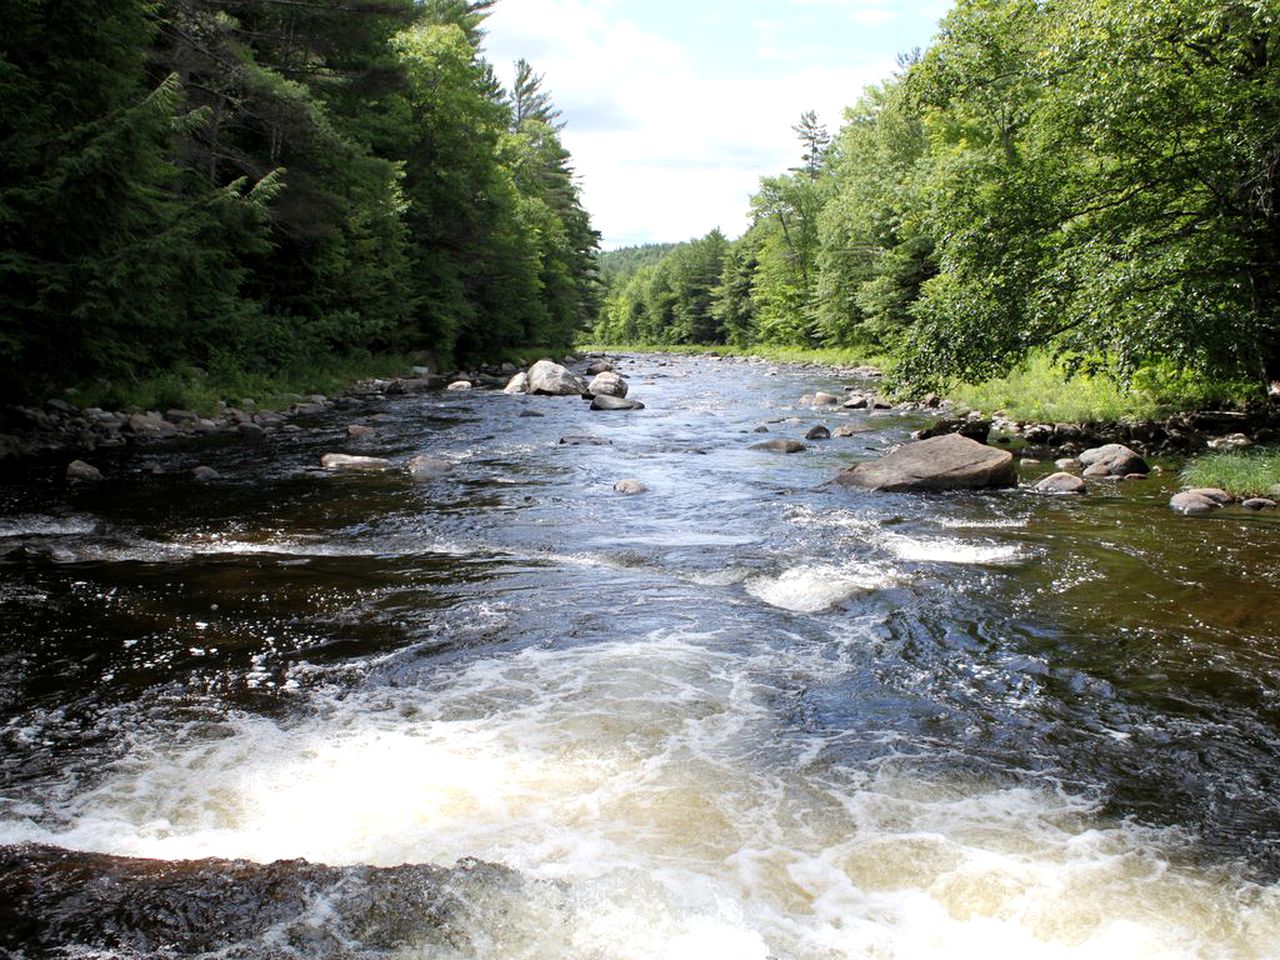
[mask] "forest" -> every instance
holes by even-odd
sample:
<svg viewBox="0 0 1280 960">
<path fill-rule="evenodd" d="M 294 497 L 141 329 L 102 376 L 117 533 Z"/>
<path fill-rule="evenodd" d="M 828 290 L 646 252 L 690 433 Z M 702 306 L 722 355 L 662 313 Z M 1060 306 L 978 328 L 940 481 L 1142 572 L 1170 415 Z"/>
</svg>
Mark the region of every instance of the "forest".
<svg viewBox="0 0 1280 960">
<path fill-rule="evenodd" d="M 863 92 L 833 137 L 810 111 L 795 125 L 798 165 L 762 179 L 750 202 L 750 229 L 731 242 L 717 229 L 647 264 L 626 256 L 613 272 L 594 336 L 598 342 L 763 344 L 857 348 L 894 357 L 900 378 L 918 390 L 1001 375 L 1032 355 L 1050 356 L 1066 370 L 1107 375 L 1124 384 L 1142 376 L 1238 378 L 1261 390 L 1280 374 L 1280 6 L 1270 0 L 958 0 L 928 50 L 900 57 L 895 74 Z"/>
<path fill-rule="evenodd" d="M 598 312 L 597 236 L 581 203 L 557 110 L 539 75 L 522 60 L 510 90 L 502 88 L 480 50 L 489 0 L 1 0 L 0 39 L 0 392 L 8 399 L 38 398 L 75 384 L 127 383 L 162 374 L 226 380 L 245 370 L 270 374 L 345 357 L 428 351 L 443 364 L 492 358 L 514 346 L 567 346 Z"/>
</svg>

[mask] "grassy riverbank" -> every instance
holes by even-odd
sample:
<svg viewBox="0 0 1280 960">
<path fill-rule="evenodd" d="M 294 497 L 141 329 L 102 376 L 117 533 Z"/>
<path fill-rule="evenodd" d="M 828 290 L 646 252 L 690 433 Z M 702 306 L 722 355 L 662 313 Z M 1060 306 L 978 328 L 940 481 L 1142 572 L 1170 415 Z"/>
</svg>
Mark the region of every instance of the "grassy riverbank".
<svg viewBox="0 0 1280 960">
<path fill-rule="evenodd" d="M 947 390 L 946 396 L 960 408 L 1002 414 L 1017 420 L 1036 422 L 1109 422 L 1156 419 L 1183 411 L 1213 407 L 1235 408 L 1245 403 L 1256 389 L 1251 383 L 1206 382 L 1169 369 L 1146 369 L 1137 374 L 1128 388 L 1107 377 L 1078 374 L 1071 377 L 1046 354 L 1037 354 L 1006 376 L 976 384 L 958 383 Z M 578 350 L 623 353 L 670 353 L 695 356 L 709 351 L 728 356 L 758 356 L 777 362 L 807 363 L 837 367 L 877 366 L 892 377 L 893 366 L 891 358 L 852 349 L 810 349 L 761 345 L 741 349 L 719 345 L 581 345 Z"/>
<path fill-rule="evenodd" d="M 1207 454 L 1188 464 L 1180 476 L 1187 487 L 1214 487 L 1222 489 L 1237 497 L 1275 496 L 1280 485 L 1280 448 L 1260 448 L 1251 450 Z"/>
</svg>

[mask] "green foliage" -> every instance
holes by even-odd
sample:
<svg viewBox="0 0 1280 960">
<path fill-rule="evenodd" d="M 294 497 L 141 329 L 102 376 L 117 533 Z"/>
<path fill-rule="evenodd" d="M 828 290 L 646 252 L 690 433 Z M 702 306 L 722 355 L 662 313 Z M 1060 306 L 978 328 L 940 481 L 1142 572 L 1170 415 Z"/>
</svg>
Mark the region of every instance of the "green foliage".
<svg viewBox="0 0 1280 960">
<path fill-rule="evenodd" d="M 523 344 L 567 344 L 597 313 L 596 235 L 581 204 L 550 98 L 526 63 L 510 96 L 500 89 L 478 49 L 491 0 L 309 0 L 68 0 L 58 3 L 5 2 L 0 61 L 0 390 L 11 396 L 36 396 L 78 380 L 164 384 L 171 394 L 205 378 L 273 377 L 283 371 L 341 364 L 341 358 L 414 349 L 481 359 Z"/>
<path fill-rule="evenodd" d="M 1237 497 L 1276 497 L 1280 484 L 1280 448 L 1259 448 L 1251 450 L 1226 453 L 1211 453 L 1195 459 L 1184 468 L 1181 475 L 1182 482 L 1189 487 L 1214 487 L 1222 489 Z"/>
</svg>

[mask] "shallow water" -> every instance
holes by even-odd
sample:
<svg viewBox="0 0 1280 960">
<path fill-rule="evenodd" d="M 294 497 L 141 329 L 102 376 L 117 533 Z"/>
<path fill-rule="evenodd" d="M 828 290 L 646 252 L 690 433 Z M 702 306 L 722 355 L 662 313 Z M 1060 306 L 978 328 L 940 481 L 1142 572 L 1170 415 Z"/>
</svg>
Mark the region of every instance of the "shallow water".
<svg viewBox="0 0 1280 960">
<path fill-rule="evenodd" d="M 496 890 L 449 945 L 406 940 L 390 950 L 347 936 L 336 955 L 601 958 L 1280 957 L 1280 522 L 1229 510 L 1200 521 L 1174 517 L 1166 505 L 1173 481 L 1156 478 L 1065 500 L 1016 491 L 922 497 L 865 494 L 825 484 L 844 465 L 877 454 L 923 422 L 913 415 L 807 410 L 800 395 L 842 384 L 811 371 L 645 356 L 623 367 L 646 411 L 591 414 L 579 400 L 468 393 L 374 401 L 322 416 L 308 432 L 255 445 L 208 443 L 104 458 L 105 484 L 67 489 L 50 470 L 0 485 L 0 841 L 177 861 L 213 857 L 387 866 L 482 858 L 544 885 Z M 423 452 L 455 461 L 455 472 L 434 482 L 316 474 L 320 454 L 336 450 L 401 458 Z M 761 421 L 778 437 L 848 421 L 877 427 L 788 457 L 749 450 Z M 250 937 L 224 956 L 316 955 Z M 356 419 L 379 426 L 377 437 L 348 442 L 342 428 Z M 649 493 L 621 498 L 611 488 L 623 476 L 642 480 Z M 604 436 L 612 446 L 559 446 L 568 434 Z M 200 486 L 185 471 L 203 462 L 224 479 Z M 138 954 L 87 944 L 79 956 Z"/>
</svg>

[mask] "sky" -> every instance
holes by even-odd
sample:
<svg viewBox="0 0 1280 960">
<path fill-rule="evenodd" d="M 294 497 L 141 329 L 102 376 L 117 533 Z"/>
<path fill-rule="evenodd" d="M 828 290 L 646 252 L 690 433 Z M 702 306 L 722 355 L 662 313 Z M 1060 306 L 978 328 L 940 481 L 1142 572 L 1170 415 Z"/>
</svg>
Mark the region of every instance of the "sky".
<svg viewBox="0 0 1280 960">
<path fill-rule="evenodd" d="M 523 57 L 542 75 L 566 126 L 561 138 L 573 157 L 586 207 L 607 249 L 642 243 L 688 240 L 718 227 L 731 239 L 746 230 L 749 199 L 761 178 L 800 165 L 800 145 L 791 128 L 806 110 L 813 110 L 834 135 L 847 105 L 854 104 L 863 88 L 893 74 L 898 54 L 926 46 L 953 0 L 500 0 L 486 22 L 485 56 L 508 85 L 515 60 Z"/>
</svg>

